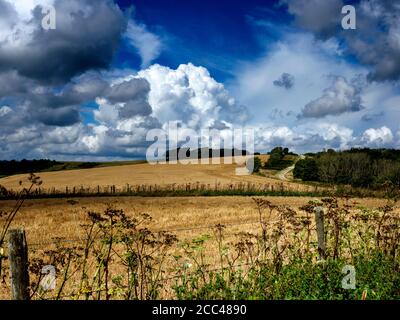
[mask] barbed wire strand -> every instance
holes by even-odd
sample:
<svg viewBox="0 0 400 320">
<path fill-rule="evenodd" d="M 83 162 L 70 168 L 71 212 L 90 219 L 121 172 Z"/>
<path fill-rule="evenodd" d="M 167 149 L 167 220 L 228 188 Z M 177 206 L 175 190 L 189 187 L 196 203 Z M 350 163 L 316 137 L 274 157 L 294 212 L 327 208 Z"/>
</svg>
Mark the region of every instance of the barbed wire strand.
<svg viewBox="0 0 400 320">
<path fill-rule="evenodd" d="M 168 229 L 168 233 L 169 232 L 193 231 L 197 230 L 212 229 L 217 228 L 218 225 L 228 228 L 239 226 L 258 224 L 260 224 L 260 220 L 255 221 L 227 224 L 219 223 L 212 225 L 201 226 L 186 228 L 176 228 Z M 60 238 L 60 239 L 44 242 L 34 243 L 29 244 L 28 242 L 29 247 L 34 247 L 32 248 L 62 243 L 81 243 L 88 240 L 88 238 L 74 238 L 64 239 Z M 264 222 L 267 224 L 274 224 L 282 220 L 278 219 L 276 220 Z M 152 232 L 158 232 L 165 231 L 161 229 L 159 230 L 155 230 Z M 102 239 L 99 236 L 98 239 Z"/>
</svg>

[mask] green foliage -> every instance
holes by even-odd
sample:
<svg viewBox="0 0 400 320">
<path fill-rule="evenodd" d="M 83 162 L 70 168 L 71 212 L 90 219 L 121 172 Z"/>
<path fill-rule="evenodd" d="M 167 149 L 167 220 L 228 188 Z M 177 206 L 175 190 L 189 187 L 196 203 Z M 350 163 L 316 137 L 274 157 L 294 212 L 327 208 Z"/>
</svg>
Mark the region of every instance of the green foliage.
<svg viewBox="0 0 400 320">
<path fill-rule="evenodd" d="M 252 158 L 254 159 L 254 164 L 253 171 L 254 173 L 258 173 L 260 170 L 262 166 L 261 158 L 257 157 Z M 250 169 L 251 169 L 247 161 L 246 165 L 250 171 Z"/>
<path fill-rule="evenodd" d="M 318 181 L 319 179 L 317 163 L 316 163 L 315 159 L 311 158 L 304 158 L 306 159 L 301 159 L 297 161 L 295 167 L 293 171 L 293 176 L 298 179 L 302 179 L 304 181 Z"/>
<path fill-rule="evenodd" d="M 288 157 L 289 153 L 289 148 L 276 147 L 275 148 L 271 150 L 269 159 L 268 160 L 266 164 L 266 168 L 272 170 L 282 170 L 292 165 L 294 162 L 292 157 Z"/>
<path fill-rule="evenodd" d="M 354 265 L 356 273 L 356 289 L 342 289 L 343 274 L 342 269 L 347 263 L 346 261 L 329 259 L 323 263 L 317 264 L 310 259 L 294 259 L 282 267 L 277 274 L 272 263 L 268 263 L 261 266 L 255 266 L 245 273 L 244 270 L 211 272 L 207 273 L 205 282 L 202 274 L 196 274 L 188 281 L 177 280 L 174 289 L 176 295 L 178 299 L 212 300 L 217 299 L 253 300 L 358 300 L 362 298 L 363 292 L 367 293 L 367 299 L 377 299 L 381 300 L 400 299 L 400 272 L 393 272 L 399 268 L 392 260 L 385 258 L 377 251 L 370 257 L 359 255 L 354 256 Z"/>
<path fill-rule="evenodd" d="M 336 152 L 330 148 L 329 150 L 317 153 L 303 160 L 297 161 L 294 173 L 294 177 L 307 181 L 315 181 L 334 184 L 345 185 L 351 185 L 352 187 L 363 188 L 379 189 L 388 184 L 395 189 L 400 187 L 400 150 L 372 149 L 353 149 L 346 151 Z"/>
<path fill-rule="evenodd" d="M 37 172 L 45 170 L 50 168 L 60 163 L 58 162 L 46 159 L 34 160 L 28 160 L 24 159 L 20 161 L 13 160 L 9 161 L 0 161 L 0 176 L 7 176 L 16 174 L 27 173 Z"/>
<path fill-rule="evenodd" d="M 40 172 L 47 172 L 68 170 L 81 169 L 85 169 L 101 167 L 117 166 L 134 164 L 145 163 L 148 161 L 144 160 L 125 161 L 107 162 L 62 162 L 51 160 L 44 159 L 36 160 L 26 160 L 24 159 L 20 161 L 13 160 L 9 161 L 0 161 L 0 177 L 10 176 L 10 175 L 27 173 Z"/>
<path fill-rule="evenodd" d="M 209 233 L 179 240 L 174 234 L 164 231 L 152 232 L 151 216 L 144 213 L 133 216 L 126 215 L 123 210 L 109 207 L 102 213 L 88 211 L 88 222 L 83 227 L 87 236 L 83 246 L 63 247 L 57 245 L 55 250 L 46 251 L 46 255 L 30 262 L 32 296 L 38 299 L 72 297 L 76 299 L 142 299 L 233 300 L 256 299 L 317 300 L 400 299 L 400 219 L 394 202 L 389 201 L 384 207 L 372 210 L 365 207 L 343 204 L 343 199 L 330 197 L 312 201 L 299 208 L 300 213 L 285 205 L 276 206 L 265 198 L 253 198 L 259 222 L 258 231 L 234 233 L 225 226 L 219 224 L 209 228 Z M 41 291 L 39 283 L 42 265 L 53 264 L 59 271 L 56 294 L 53 298 L 50 292 Z M 316 207 L 323 207 L 326 250 L 323 261 L 317 245 L 313 220 Z M 354 288 L 342 288 L 347 272 L 343 269 L 346 265 L 355 269 Z"/>
<path fill-rule="evenodd" d="M 247 263 L 233 266 L 238 257 L 233 253 L 230 260 L 226 250 L 220 250 L 221 262 L 225 260 L 225 268 L 208 271 L 200 265 L 192 271 L 191 276 L 178 277 L 173 288 L 178 299 L 248 299 L 323 300 L 400 299 L 400 261 L 397 252 L 399 248 L 398 230 L 400 219 L 394 211 L 394 204 L 390 203 L 379 210 L 371 210 L 360 206 L 357 212 L 351 211 L 348 205 L 341 206 L 336 198 L 325 198 L 320 201 L 311 201 L 300 209 L 311 215 L 317 205 L 325 207 L 325 227 L 327 250 L 327 260 L 318 260 L 315 242 L 308 237 L 314 232 L 311 228 L 311 216 L 300 218 L 290 208 L 276 207 L 265 199 L 254 199 L 259 210 L 262 235 L 243 234 L 241 240 L 233 245 L 242 257 L 248 257 Z M 350 265 L 355 269 L 354 280 L 354 288 L 343 288 L 343 282 L 348 274 L 343 268 Z M 268 223 L 263 214 L 272 212 L 278 213 L 282 218 L 275 226 Z M 224 239 L 220 233 L 218 239 Z"/>
</svg>

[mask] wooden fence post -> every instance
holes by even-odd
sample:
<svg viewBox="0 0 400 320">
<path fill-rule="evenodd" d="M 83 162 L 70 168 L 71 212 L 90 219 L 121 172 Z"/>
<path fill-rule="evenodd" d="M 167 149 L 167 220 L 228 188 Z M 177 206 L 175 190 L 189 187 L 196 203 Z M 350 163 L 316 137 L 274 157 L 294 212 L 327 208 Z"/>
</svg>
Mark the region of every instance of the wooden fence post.
<svg viewBox="0 0 400 320">
<path fill-rule="evenodd" d="M 9 240 L 8 238 L 9 246 L 9 250 L 8 254 L 10 263 L 11 279 L 11 295 L 13 300 L 30 300 L 29 289 L 28 257 L 28 250 L 26 240 L 25 233 L 23 229 L 15 229 L 8 232 Z"/>
<path fill-rule="evenodd" d="M 321 260 L 325 260 L 326 256 L 326 245 L 325 240 L 324 219 L 324 211 L 323 207 L 317 207 L 314 209 L 315 213 L 315 217 L 317 233 L 318 243 L 318 249 L 319 255 Z"/>
</svg>

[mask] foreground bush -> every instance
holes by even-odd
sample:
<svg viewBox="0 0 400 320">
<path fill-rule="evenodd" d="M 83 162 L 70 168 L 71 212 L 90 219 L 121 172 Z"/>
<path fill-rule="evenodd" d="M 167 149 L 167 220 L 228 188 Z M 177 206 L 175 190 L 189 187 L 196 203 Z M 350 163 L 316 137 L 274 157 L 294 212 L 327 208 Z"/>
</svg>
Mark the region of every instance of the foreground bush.
<svg viewBox="0 0 400 320">
<path fill-rule="evenodd" d="M 380 299 L 385 300 L 400 299 L 400 274 L 399 265 L 392 260 L 385 257 L 379 252 L 375 252 L 372 256 L 367 257 L 361 256 L 355 256 L 353 261 L 356 272 L 356 289 L 344 289 L 341 284 L 345 275 L 341 269 L 349 263 L 341 259 L 334 260 L 330 259 L 322 263 L 315 263 L 310 259 L 299 259 L 291 261 L 283 266 L 277 273 L 273 264 L 269 263 L 252 267 L 245 272 L 243 270 L 237 271 L 228 270 L 208 273 L 204 276 L 200 273 L 188 279 L 180 278 L 174 287 L 177 299 L 193 300 L 226 299 L 236 299 L 243 300 L 254 299 L 259 300 L 284 299 L 309 300 L 320 299 L 325 300 L 344 299 L 348 300 L 359 299 Z"/>
<path fill-rule="evenodd" d="M 400 299 L 400 216 L 395 210 L 395 202 L 389 202 L 384 207 L 374 210 L 352 204 L 345 198 L 340 200 L 332 197 L 310 202 L 297 211 L 287 206 L 276 206 L 264 198 L 253 198 L 259 219 L 258 232 L 240 232 L 232 238 L 223 225 L 216 225 L 212 230 L 212 234 L 206 234 L 193 239 L 180 240 L 172 233 L 164 231 L 154 231 L 150 215 L 140 212 L 134 217 L 129 217 L 121 210 L 110 207 L 103 212 L 88 212 L 87 223 L 83 226 L 86 236 L 78 245 L 57 242 L 54 248 L 36 253 L 32 251 L 30 256 L 31 294 L 34 299 L 170 299 Z M 322 253 L 317 246 L 314 216 L 316 209 L 324 211 L 325 242 L 326 250 Z M 45 289 L 43 266 L 54 265 L 58 276 L 56 289 L 50 291 Z M 349 268 L 355 271 L 354 278 L 347 276 Z M 217 250 L 210 254 L 210 244 Z M 8 272 L 5 264 L 2 272 Z"/>
</svg>

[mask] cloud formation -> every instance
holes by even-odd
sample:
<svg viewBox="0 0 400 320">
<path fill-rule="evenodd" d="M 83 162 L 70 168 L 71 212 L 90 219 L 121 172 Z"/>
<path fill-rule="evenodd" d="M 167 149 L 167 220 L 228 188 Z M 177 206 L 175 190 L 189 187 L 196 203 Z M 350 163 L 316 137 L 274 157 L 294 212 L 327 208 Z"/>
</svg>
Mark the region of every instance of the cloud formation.
<svg viewBox="0 0 400 320">
<path fill-rule="evenodd" d="M 317 38 L 322 39 L 337 38 L 343 41 L 343 49 L 347 55 L 355 56 L 363 65 L 370 67 L 369 80 L 381 82 L 386 81 L 398 81 L 400 77 L 400 22 L 399 18 L 400 12 L 400 6 L 398 2 L 390 0 L 362 0 L 355 4 L 357 16 L 357 23 L 356 30 L 343 30 L 341 27 L 341 21 L 343 17 L 341 10 L 344 4 L 343 0 L 284 0 L 281 2 L 287 4 L 289 13 L 295 17 L 295 23 L 303 29 L 313 33 Z"/>
<path fill-rule="evenodd" d="M 160 38 L 156 35 L 148 31 L 146 25 L 137 23 L 133 20 L 130 20 L 128 24 L 127 30 L 125 36 L 128 40 L 131 46 L 133 46 L 138 52 L 142 60 L 141 67 L 144 68 L 148 67 L 152 61 L 156 59 L 160 55 L 162 48 L 162 42 Z"/>
<path fill-rule="evenodd" d="M 148 145 L 145 138 L 149 129 L 165 127 L 169 121 L 178 122 L 186 131 L 207 128 L 219 130 L 226 136 L 232 128 L 250 125 L 256 129 L 256 150 L 264 152 L 277 145 L 284 145 L 299 152 L 320 150 L 324 148 L 346 149 L 355 146 L 397 146 L 399 103 L 398 89 L 393 83 L 399 79 L 400 70 L 399 21 L 395 18 L 400 6 L 393 1 L 361 0 L 357 5 L 358 31 L 345 32 L 340 28 L 342 0 L 282 0 L 294 18 L 294 25 L 302 29 L 287 26 L 276 34 L 276 41 L 255 59 L 244 61 L 231 70 L 233 77 L 224 83 L 216 80 L 206 68 L 188 63 L 173 66 L 151 65 L 159 56 L 164 47 L 161 37 L 152 32 L 153 28 L 133 19 L 130 10 L 123 12 L 112 0 L 73 0 L 69 1 L 53 0 L 0 0 L 0 151 L 3 158 L 27 158 L 48 157 L 60 159 L 108 160 L 143 156 Z M 121 58 L 116 54 L 121 44 L 141 57 L 141 70 L 119 69 L 112 63 Z M 38 2 L 55 6 L 57 10 L 57 30 L 47 32 L 41 28 L 42 12 Z M 208 57 L 215 64 L 227 57 Z M 356 61 L 347 59 L 349 53 Z"/>
<path fill-rule="evenodd" d="M 362 100 L 360 94 L 361 90 L 355 80 L 353 83 L 348 83 L 346 79 L 342 77 L 336 77 L 331 87 L 325 89 L 321 97 L 306 104 L 299 116 L 301 118 L 322 118 L 329 115 L 338 115 L 343 113 L 359 111 L 363 109 Z"/>
<path fill-rule="evenodd" d="M 321 38 L 326 39 L 335 35 L 340 31 L 341 21 L 341 10 L 343 6 L 343 0 L 338 0 L 282 0 L 281 3 L 287 5 L 289 13 L 295 17 L 295 23 L 299 26 L 314 33 Z"/>
<path fill-rule="evenodd" d="M 99 73 L 89 72 L 68 83 L 61 91 L 55 92 L 52 88 L 40 87 L 18 96 L 19 103 L 11 106 L 5 106 L 0 109 L 0 138 L 3 156 L 12 158 L 24 153 L 27 157 L 57 156 L 66 159 L 75 155 L 81 158 L 90 157 L 97 159 L 104 157 L 117 158 L 143 156 L 148 145 L 146 134 L 150 129 L 160 128 L 169 121 L 179 121 L 183 127 L 198 130 L 205 128 L 217 128 L 223 131 L 235 125 L 242 126 L 248 119 L 248 110 L 236 102 L 223 85 L 212 78 L 207 69 L 189 64 L 184 64 L 175 69 L 154 65 L 137 73 L 109 78 Z M 94 122 L 86 124 L 82 123 L 79 106 L 92 100 L 96 102 L 97 108 L 91 110 Z"/>
<path fill-rule="evenodd" d="M 8 17 L 14 17 L 2 21 L 3 27 L 0 33 L 0 72 L 16 70 L 19 75 L 38 80 L 43 83 L 62 83 L 88 70 L 108 67 L 118 46 L 122 34 L 126 28 L 126 21 L 122 12 L 116 4 L 107 0 L 76 0 L 66 1 L 56 0 L 43 2 L 55 6 L 57 14 L 56 30 L 46 30 L 41 27 L 43 17 L 41 4 L 33 7 L 30 16 L 26 16 L 26 7 L 30 7 L 28 3 L 1 0 L 0 6 L 7 9 L 5 13 Z"/>
<path fill-rule="evenodd" d="M 363 63 L 372 67 L 369 77 L 369 81 L 396 81 L 400 79 L 400 22 L 399 18 L 400 12 L 400 6 L 398 2 L 385 0 L 369 0 L 371 1 L 362 0 L 357 9 L 358 20 L 357 25 L 357 34 L 343 33 L 349 48 L 349 53 L 353 54 Z"/>
<path fill-rule="evenodd" d="M 145 78 L 149 82 L 151 89 L 149 96 L 149 102 L 153 109 L 154 115 L 163 123 L 170 121 L 178 120 L 188 124 L 192 128 L 204 128 L 209 126 L 216 120 L 224 120 L 231 123 L 244 124 L 249 120 L 249 114 L 248 110 L 245 106 L 241 105 L 233 98 L 222 84 L 213 79 L 206 68 L 194 66 L 192 63 L 180 65 L 176 70 L 159 65 L 154 65 L 137 73 L 139 77 Z"/>
<path fill-rule="evenodd" d="M 365 144 L 370 147 L 380 148 L 385 147 L 387 147 L 391 145 L 393 141 L 393 133 L 388 127 L 384 126 L 383 127 L 375 129 L 373 128 L 367 129 L 364 133 L 361 138 L 361 142 Z"/>
<path fill-rule="evenodd" d="M 284 74 L 283 72 L 279 79 L 273 81 L 273 84 L 278 87 L 283 87 L 286 89 L 290 89 L 294 86 L 294 82 L 295 80 L 294 76 L 290 74 L 285 72 Z"/>
</svg>

